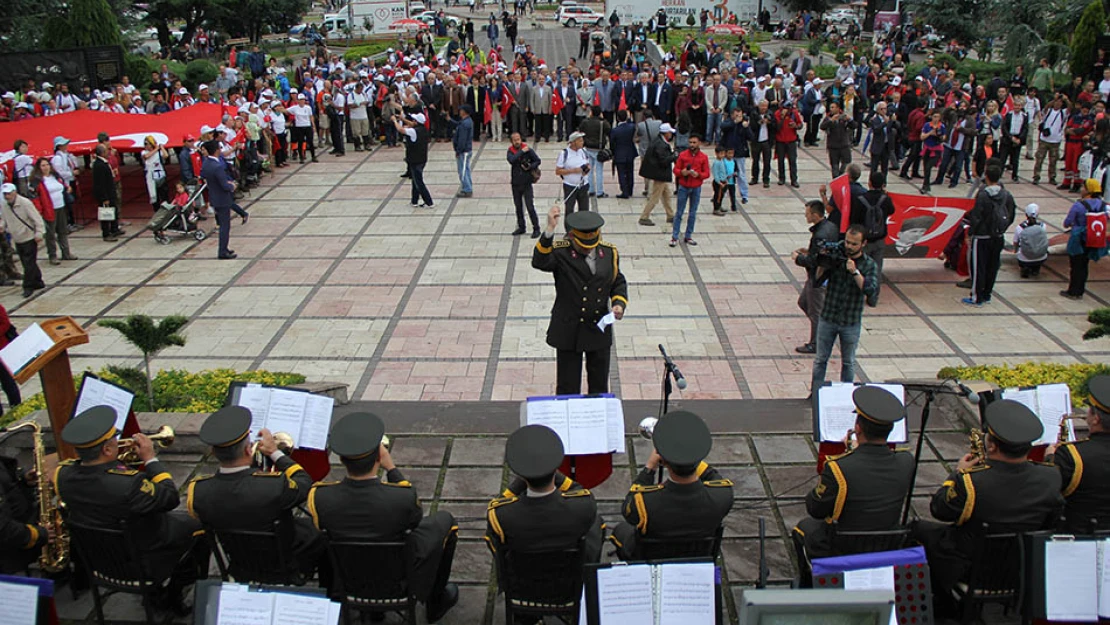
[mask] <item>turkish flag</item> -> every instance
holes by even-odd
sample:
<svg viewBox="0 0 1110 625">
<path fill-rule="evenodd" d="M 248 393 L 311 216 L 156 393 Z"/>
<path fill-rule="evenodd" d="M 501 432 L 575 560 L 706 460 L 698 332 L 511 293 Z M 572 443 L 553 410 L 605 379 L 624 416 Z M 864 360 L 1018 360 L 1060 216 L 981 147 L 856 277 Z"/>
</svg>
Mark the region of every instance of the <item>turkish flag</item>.
<svg viewBox="0 0 1110 625">
<path fill-rule="evenodd" d="M 890 193 L 895 211 L 887 220 L 888 233 L 885 254 L 887 260 L 898 257 L 915 258 L 938 258 L 955 231 L 963 226 L 964 218 L 976 201 L 972 198 L 933 197 Z"/>
<path fill-rule="evenodd" d="M 1108 221 L 1106 212 L 1089 212 L 1086 216 L 1086 237 L 1085 246 L 1089 248 L 1094 248 L 1101 249 L 1107 247 L 1107 229 Z"/>
<path fill-rule="evenodd" d="M 553 115 L 559 115 L 565 105 L 558 88 L 553 89 L 552 104 L 552 111 Z"/>
<path fill-rule="evenodd" d="M 600 106 L 600 91 L 596 89 L 595 90 L 595 94 L 593 102 L 593 106 Z"/>
<path fill-rule="evenodd" d="M 1001 114 L 1004 115 L 1014 110 L 1014 103 L 1012 95 L 1008 95 L 1001 109 Z"/>
<path fill-rule="evenodd" d="M 843 174 L 829 182 L 829 188 L 836 206 L 841 210 L 841 220 L 838 226 L 841 233 L 846 232 L 850 224 L 851 200 L 850 186 L 847 174 Z"/>
<path fill-rule="evenodd" d="M 502 88 L 502 110 L 503 114 L 507 114 L 508 110 L 515 104 L 515 99 L 511 92 L 508 88 Z"/>
<path fill-rule="evenodd" d="M 489 124 L 491 120 L 492 116 L 492 107 L 491 100 L 487 89 L 485 96 L 483 111 L 483 119 L 485 124 Z"/>
<path fill-rule="evenodd" d="M 618 106 L 618 110 L 625 111 L 628 109 L 624 90 L 622 89 L 620 98 Z"/>
</svg>

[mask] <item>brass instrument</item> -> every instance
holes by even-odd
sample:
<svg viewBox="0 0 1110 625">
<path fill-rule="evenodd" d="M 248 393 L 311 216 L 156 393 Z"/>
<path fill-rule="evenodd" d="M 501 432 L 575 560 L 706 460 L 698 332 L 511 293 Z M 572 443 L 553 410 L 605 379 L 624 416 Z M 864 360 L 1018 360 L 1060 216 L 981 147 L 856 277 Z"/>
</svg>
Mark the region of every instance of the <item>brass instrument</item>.
<svg viewBox="0 0 1110 625">
<path fill-rule="evenodd" d="M 40 568 L 49 573 L 57 573 L 68 566 L 70 556 L 69 535 L 63 523 L 59 502 L 56 498 L 55 486 L 45 466 L 45 447 L 40 426 L 32 420 L 8 429 L 11 431 L 22 428 L 30 428 L 33 432 L 33 451 L 39 509 L 38 525 L 53 533 L 53 537 L 48 539 L 39 559 Z"/>
<path fill-rule="evenodd" d="M 649 416 L 641 420 L 639 424 L 639 433 L 641 437 L 648 440 L 652 440 L 654 429 L 658 422 L 658 418 Z"/>
<path fill-rule="evenodd" d="M 1073 418 L 1068 416 L 1062 416 L 1060 423 L 1058 434 L 1057 445 L 1068 442 L 1069 438 L 1069 433 L 1068 422 Z"/>
<path fill-rule="evenodd" d="M 987 461 L 987 455 L 985 445 L 985 434 L 981 429 L 972 428 L 969 433 L 971 451 L 978 459 L 980 465 L 985 465 Z"/>
<path fill-rule="evenodd" d="M 143 462 L 138 456 L 135 442 L 133 438 L 125 438 L 118 441 L 119 450 L 118 455 L 118 460 L 122 463 L 128 465 L 137 465 Z M 162 425 L 156 432 L 146 436 L 160 449 L 168 447 L 173 444 L 175 437 L 175 433 L 172 427 L 168 425 Z"/>
<path fill-rule="evenodd" d="M 261 440 L 253 443 L 251 450 L 254 465 L 258 467 L 263 471 L 276 472 L 276 469 L 272 461 L 268 457 L 263 455 L 260 450 Z M 292 436 L 285 432 L 277 432 L 272 435 L 277 444 L 278 449 L 288 455 L 295 447 L 295 442 Z"/>
</svg>

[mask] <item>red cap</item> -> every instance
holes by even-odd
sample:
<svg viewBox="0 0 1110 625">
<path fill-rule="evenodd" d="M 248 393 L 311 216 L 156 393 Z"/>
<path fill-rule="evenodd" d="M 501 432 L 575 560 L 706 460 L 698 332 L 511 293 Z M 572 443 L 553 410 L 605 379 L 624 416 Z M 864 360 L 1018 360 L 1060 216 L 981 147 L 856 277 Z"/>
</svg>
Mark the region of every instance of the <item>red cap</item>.
<svg viewBox="0 0 1110 625">
<path fill-rule="evenodd" d="M 189 134 L 185 134 L 182 141 L 185 142 L 191 141 L 195 141 L 195 137 L 193 135 Z"/>
</svg>

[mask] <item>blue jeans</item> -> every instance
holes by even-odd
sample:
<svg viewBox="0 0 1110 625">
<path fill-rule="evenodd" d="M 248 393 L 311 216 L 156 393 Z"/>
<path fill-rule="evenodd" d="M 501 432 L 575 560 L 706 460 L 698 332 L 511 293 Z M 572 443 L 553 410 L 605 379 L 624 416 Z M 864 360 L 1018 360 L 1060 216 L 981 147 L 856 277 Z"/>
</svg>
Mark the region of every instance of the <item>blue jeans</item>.
<svg viewBox="0 0 1110 625">
<path fill-rule="evenodd" d="M 813 369 L 811 391 L 815 392 L 824 383 L 825 379 L 827 364 L 831 354 L 833 345 L 839 336 L 842 361 L 840 381 L 850 383 L 854 380 L 855 356 L 861 331 L 861 323 L 849 325 L 844 325 L 833 323 L 821 318 L 818 323 L 816 335 L 816 351 Z"/>
<path fill-rule="evenodd" d="M 706 142 L 716 145 L 719 141 L 720 137 L 719 137 L 721 126 L 722 113 L 707 113 L 706 122 L 706 131 L 705 138 Z"/>
<path fill-rule="evenodd" d="M 597 161 L 598 150 L 588 149 L 587 147 L 586 151 L 590 161 L 590 171 L 588 175 L 589 187 L 589 192 L 598 195 L 604 194 L 604 187 L 603 183 L 604 173 L 604 164 Z"/>
<path fill-rule="evenodd" d="M 462 192 L 467 193 L 472 193 L 471 162 L 472 152 L 466 152 L 456 155 L 457 161 L 457 168 Z"/>
<path fill-rule="evenodd" d="M 697 211 L 700 200 L 700 195 L 701 187 L 690 188 L 679 185 L 677 187 L 677 206 L 673 224 L 672 239 L 678 239 L 683 216 L 688 200 L 690 205 L 690 210 L 685 233 L 685 239 L 691 239 L 694 231 Z"/>
<path fill-rule="evenodd" d="M 747 164 L 746 166 L 747 157 L 734 157 L 737 175 L 736 180 L 737 187 L 740 193 L 741 198 L 748 199 L 749 194 L 747 170 Z"/>
</svg>

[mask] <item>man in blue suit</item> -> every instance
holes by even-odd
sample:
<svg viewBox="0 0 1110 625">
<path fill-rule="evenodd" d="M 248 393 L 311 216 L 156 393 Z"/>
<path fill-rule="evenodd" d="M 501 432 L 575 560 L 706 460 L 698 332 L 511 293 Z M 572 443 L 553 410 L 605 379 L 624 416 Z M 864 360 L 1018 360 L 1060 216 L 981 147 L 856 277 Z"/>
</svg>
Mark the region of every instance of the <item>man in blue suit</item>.
<svg viewBox="0 0 1110 625">
<path fill-rule="evenodd" d="M 655 96 L 652 107 L 656 117 L 664 123 L 670 123 L 674 122 L 674 91 L 672 83 L 666 78 L 665 74 L 660 73 L 658 77 L 658 82 Z"/>
<path fill-rule="evenodd" d="M 238 256 L 228 248 L 230 232 L 230 214 L 232 206 L 235 202 L 234 195 L 236 184 L 230 177 L 224 164 L 219 157 L 220 151 L 220 143 L 214 140 L 203 143 L 202 148 L 204 157 L 201 171 L 201 175 L 207 183 L 209 196 L 209 204 L 214 210 L 219 232 L 218 259 L 233 259 Z"/>
<path fill-rule="evenodd" d="M 629 114 L 627 110 L 619 110 L 616 114 L 617 125 L 610 131 L 610 145 L 612 150 L 613 162 L 617 175 L 621 193 L 615 197 L 621 199 L 626 199 L 630 198 L 634 189 L 634 161 L 638 154 L 635 142 L 635 125 L 629 120 Z"/>
</svg>

